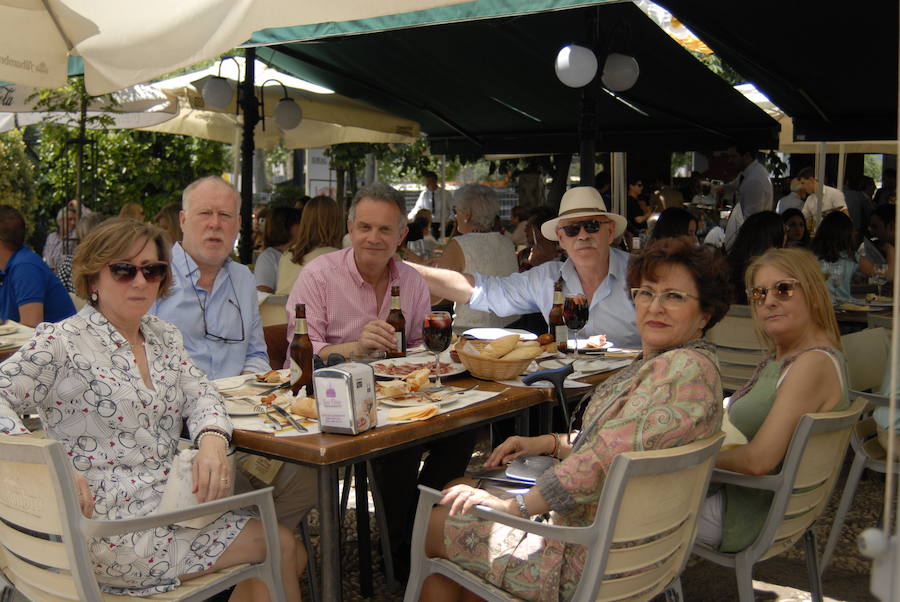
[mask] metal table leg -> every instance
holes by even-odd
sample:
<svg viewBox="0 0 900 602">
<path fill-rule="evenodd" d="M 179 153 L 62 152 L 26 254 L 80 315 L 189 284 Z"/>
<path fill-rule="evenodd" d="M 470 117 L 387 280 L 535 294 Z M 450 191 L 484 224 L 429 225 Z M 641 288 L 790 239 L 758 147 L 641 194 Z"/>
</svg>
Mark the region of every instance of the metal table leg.
<svg viewBox="0 0 900 602">
<path fill-rule="evenodd" d="M 521 436 L 528 436 L 530 432 L 530 413 L 529 408 L 525 408 L 525 409 L 517 413 L 515 417 L 516 433 Z"/>
<path fill-rule="evenodd" d="M 342 598 L 342 587 L 340 561 L 340 531 L 338 497 L 338 472 L 336 467 L 330 466 L 319 466 L 318 471 L 318 486 L 320 525 L 320 536 L 322 587 L 322 599 L 331 602 L 339 602 Z"/>
<path fill-rule="evenodd" d="M 360 462 L 354 465 L 356 489 L 356 517 L 358 544 L 360 580 L 361 595 L 365 598 L 371 598 L 374 594 L 372 570 L 372 561 L 369 518 L 368 507 L 366 462 Z"/>
</svg>

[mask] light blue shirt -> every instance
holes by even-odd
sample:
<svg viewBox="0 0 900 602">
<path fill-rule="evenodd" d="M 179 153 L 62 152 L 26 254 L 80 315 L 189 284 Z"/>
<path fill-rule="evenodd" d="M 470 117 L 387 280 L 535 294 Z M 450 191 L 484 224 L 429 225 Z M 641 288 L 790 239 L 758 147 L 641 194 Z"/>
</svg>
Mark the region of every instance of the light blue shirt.
<svg viewBox="0 0 900 602">
<path fill-rule="evenodd" d="M 178 327 L 183 335 L 184 345 L 195 364 L 211 379 L 235 376 L 245 372 L 267 372 L 270 368 L 259 312 L 255 278 L 246 266 L 228 259 L 216 276 L 211 293 L 196 285 L 200 275 L 196 262 L 187 254 L 178 242 L 172 246 L 171 264 L 173 279 L 170 295 L 156 301 L 149 312 Z M 227 342 L 205 336 L 207 331 L 212 335 L 237 341 Z M 204 326 L 204 312 L 200 307 L 205 307 L 206 321 Z"/>
<path fill-rule="evenodd" d="M 547 321 L 553 304 L 554 283 L 562 276 L 564 282 L 563 291 L 564 295 L 585 294 L 573 263 L 568 258 L 565 262 L 553 261 L 544 263 L 527 271 L 503 277 L 475 275 L 475 287 L 468 306 L 481 311 L 489 311 L 501 316 L 540 312 Z M 579 335 L 582 338 L 603 333 L 615 345 L 620 347 L 641 348 L 641 343 L 635 320 L 635 311 L 626 282 L 626 272 L 630 257 L 629 253 L 610 247 L 609 273 L 595 291 L 591 300 L 588 322 Z"/>
</svg>

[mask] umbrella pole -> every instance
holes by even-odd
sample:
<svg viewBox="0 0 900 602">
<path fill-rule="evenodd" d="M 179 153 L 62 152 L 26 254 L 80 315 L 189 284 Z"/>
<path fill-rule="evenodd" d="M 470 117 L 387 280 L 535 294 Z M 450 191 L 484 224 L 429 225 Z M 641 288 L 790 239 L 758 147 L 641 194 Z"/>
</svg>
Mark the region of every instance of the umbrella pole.
<svg viewBox="0 0 900 602">
<path fill-rule="evenodd" d="M 259 120 L 258 104 L 255 95 L 255 57 L 256 53 L 254 48 L 246 48 L 245 53 L 245 70 L 244 79 L 241 85 L 239 100 L 243 111 L 243 133 L 241 147 L 241 233 L 239 245 L 240 262 L 249 265 L 253 259 L 252 215 L 253 209 L 253 159 L 255 147 L 254 134 L 254 129 Z"/>
</svg>

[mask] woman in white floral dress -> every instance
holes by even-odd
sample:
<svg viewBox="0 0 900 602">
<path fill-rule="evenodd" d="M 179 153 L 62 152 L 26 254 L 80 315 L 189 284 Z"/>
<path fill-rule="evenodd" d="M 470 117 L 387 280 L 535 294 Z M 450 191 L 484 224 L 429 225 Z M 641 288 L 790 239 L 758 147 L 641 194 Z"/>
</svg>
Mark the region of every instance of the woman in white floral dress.
<svg viewBox="0 0 900 602">
<path fill-rule="evenodd" d="M 148 515 L 158 508 L 177 447 L 184 417 L 198 450 L 193 467 L 194 488 L 201 502 L 226 496 L 232 476 L 226 454 L 232 428 L 221 398 L 185 352 L 178 328 L 146 313 L 152 303 L 169 289 L 168 250 L 161 229 L 129 219 L 111 219 L 100 226 L 79 246 L 73 262 L 76 292 L 91 301 L 76 315 L 57 323 L 40 323 L 33 338 L 0 366 L 0 433 L 28 436 L 17 413 L 37 410 L 47 436 L 60 441 L 71 460 L 76 487 L 84 516 L 113 520 Z M 264 559 L 266 553 L 261 524 L 251 513 L 227 512 L 200 530 L 172 525 L 125 535 L 91 540 L 88 545 L 101 588 L 110 593 L 146 596 L 166 591 L 206 571 Z M 287 599 L 300 600 L 298 581 L 306 553 L 287 529 L 280 529 L 282 575 Z M 231 600 L 266 600 L 267 591 L 263 583 L 250 579 L 236 586 Z"/>
</svg>

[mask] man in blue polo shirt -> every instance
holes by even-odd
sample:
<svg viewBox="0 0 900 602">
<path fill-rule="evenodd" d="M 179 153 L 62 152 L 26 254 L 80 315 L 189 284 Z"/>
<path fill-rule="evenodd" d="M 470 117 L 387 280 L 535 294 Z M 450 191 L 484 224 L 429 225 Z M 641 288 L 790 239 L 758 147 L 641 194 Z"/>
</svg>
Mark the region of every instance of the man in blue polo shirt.
<svg viewBox="0 0 900 602">
<path fill-rule="evenodd" d="M 23 217 L 16 209 L 6 205 L 0 205 L 0 318 L 12 320 L 34 328 L 40 322 L 56 322 L 75 314 L 75 308 L 69 295 L 59 280 L 39 256 L 24 244 L 25 224 Z"/>
</svg>

